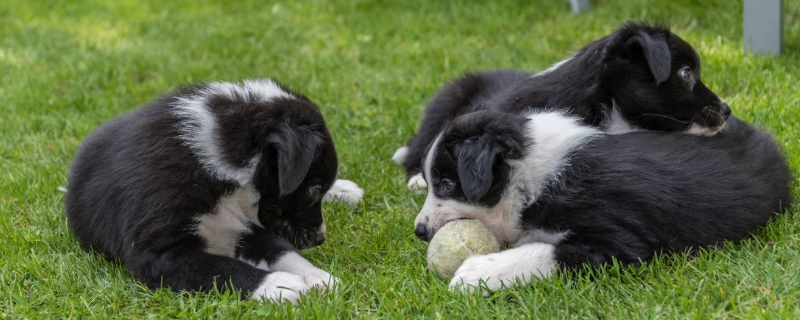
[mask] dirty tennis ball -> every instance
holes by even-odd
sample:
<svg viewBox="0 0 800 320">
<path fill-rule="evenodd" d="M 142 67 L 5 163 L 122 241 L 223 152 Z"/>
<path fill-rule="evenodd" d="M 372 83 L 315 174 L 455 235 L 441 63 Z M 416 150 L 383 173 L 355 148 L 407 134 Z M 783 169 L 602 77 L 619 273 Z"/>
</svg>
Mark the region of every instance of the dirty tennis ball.
<svg viewBox="0 0 800 320">
<path fill-rule="evenodd" d="M 466 220 L 462 219 L 449 222 L 439 229 L 432 238 L 429 245 L 427 257 L 428 268 L 435 271 L 443 278 L 452 278 L 455 272 L 469 256 L 489 254 L 490 253 L 499 252 L 500 246 L 497 240 L 485 226 L 483 223 L 477 220 Z"/>
</svg>

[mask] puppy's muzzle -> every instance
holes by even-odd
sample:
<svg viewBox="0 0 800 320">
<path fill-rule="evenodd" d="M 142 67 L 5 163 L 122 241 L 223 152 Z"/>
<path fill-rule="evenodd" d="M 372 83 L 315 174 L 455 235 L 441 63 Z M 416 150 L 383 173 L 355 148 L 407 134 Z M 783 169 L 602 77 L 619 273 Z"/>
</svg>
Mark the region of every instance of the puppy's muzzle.
<svg viewBox="0 0 800 320">
<path fill-rule="evenodd" d="M 689 132 L 705 136 L 712 136 L 721 131 L 730 115 L 731 115 L 731 110 L 727 103 L 723 100 L 720 100 L 718 104 L 708 105 L 702 108 L 702 110 L 695 115 L 691 121 L 695 127 L 689 129 Z"/>
<path fill-rule="evenodd" d="M 321 245 L 326 240 L 326 232 L 317 227 L 299 226 L 294 227 L 290 225 L 285 225 L 278 233 L 298 249 L 306 249 Z"/>
<path fill-rule="evenodd" d="M 295 240 L 293 241 L 295 245 L 299 249 L 305 249 L 310 248 L 321 245 L 325 240 L 325 233 L 314 230 L 310 228 L 303 228 L 295 232 Z"/>
</svg>

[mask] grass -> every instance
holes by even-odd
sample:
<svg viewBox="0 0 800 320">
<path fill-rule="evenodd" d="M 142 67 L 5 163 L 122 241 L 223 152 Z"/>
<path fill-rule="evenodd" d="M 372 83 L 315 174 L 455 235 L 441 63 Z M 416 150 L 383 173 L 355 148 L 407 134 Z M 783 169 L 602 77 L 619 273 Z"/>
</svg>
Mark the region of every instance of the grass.
<svg viewBox="0 0 800 320">
<path fill-rule="evenodd" d="M 271 2 L 248 0 L 229 4 L 223 1 L 35 0 L 0 3 L 0 225 L 0 318 L 249 318 L 259 316 L 293 318 L 791 318 L 800 313 L 800 270 L 800 206 L 795 206 L 750 237 L 693 255 L 660 258 L 637 269 L 612 268 L 597 271 L 592 280 L 558 275 L 553 279 L 498 292 L 486 297 L 449 293 L 446 282 L 425 269 L 425 244 L 414 238 L 411 225 L 424 196 L 405 190 L 402 171 L 389 160 L 394 150 L 412 136 L 425 103 L 445 82 L 470 70 L 501 68 L 542 70 L 592 40 L 604 36 L 627 19 L 668 22 L 673 30 L 696 47 L 703 59 L 704 82 L 732 105 L 735 114 L 774 133 L 797 175 L 800 167 L 800 94 L 797 89 L 800 73 L 800 3 L 784 0 L 786 53 L 780 57 L 743 54 L 741 1 L 703 1 L 677 0 L 595 1 L 591 12 L 573 17 L 566 1 L 444 1 L 392 2 L 372 0 Z M 241 301 L 231 292 L 196 293 L 146 289 L 123 267 L 80 249 L 63 216 L 63 195 L 55 189 L 64 185 L 71 160 L 82 139 L 100 124 L 183 83 L 270 76 L 307 95 L 322 107 L 340 155 L 340 176 L 354 180 L 366 189 L 365 203 L 354 209 L 337 203 L 325 208 L 330 241 L 304 253 L 312 262 L 342 279 L 342 285 L 336 293 L 310 292 L 297 306 Z M 795 183 L 794 194 L 800 198 L 800 187 Z"/>
</svg>

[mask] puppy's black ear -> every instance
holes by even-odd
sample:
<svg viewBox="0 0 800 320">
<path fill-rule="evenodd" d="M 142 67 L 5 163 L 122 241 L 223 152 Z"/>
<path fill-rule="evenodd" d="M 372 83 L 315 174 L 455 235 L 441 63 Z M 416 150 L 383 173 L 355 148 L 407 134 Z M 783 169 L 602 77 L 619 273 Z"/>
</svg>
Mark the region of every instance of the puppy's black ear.
<svg viewBox="0 0 800 320">
<path fill-rule="evenodd" d="M 280 196 L 284 196 L 293 192 L 297 189 L 304 179 L 310 168 L 313 159 L 316 152 L 323 140 L 318 133 L 306 126 L 294 126 L 288 123 L 280 126 L 278 130 L 268 135 L 267 140 L 268 145 L 274 148 L 277 153 L 277 167 Z"/>
<path fill-rule="evenodd" d="M 649 34 L 644 31 L 639 31 L 628 39 L 625 43 L 625 47 L 629 53 L 635 52 L 637 50 L 641 50 L 653 76 L 654 76 L 657 85 L 664 81 L 669 77 L 671 69 L 671 56 L 667 40 L 665 35 L 659 33 L 653 34 Z"/>
<path fill-rule="evenodd" d="M 457 167 L 463 193 L 470 202 L 477 202 L 489 191 L 493 184 L 495 165 L 502 161 L 521 158 L 522 154 L 522 143 L 510 133 L 487 132 L 479 136 L 471 137 L 461 141 L 454 146 L 453 152 L 458 163 Z"/>
</svg>

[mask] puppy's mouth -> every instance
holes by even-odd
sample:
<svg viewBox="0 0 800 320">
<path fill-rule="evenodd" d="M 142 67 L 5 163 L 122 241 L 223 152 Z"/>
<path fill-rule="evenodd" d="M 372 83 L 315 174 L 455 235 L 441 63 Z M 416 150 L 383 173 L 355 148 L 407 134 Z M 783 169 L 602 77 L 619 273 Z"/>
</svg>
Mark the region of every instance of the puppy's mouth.
<svg viewBox="0 0 800 320">
<path fill-rule="evenodd" d="M 320 231 L 318 227 L 302 226 L 295 226 L 287 222 L 283 221 L 279 224 L 280 226 L 275 231 L 281 236 L 289 241 L 295 247 L 300 250 L 306 249 L 321 245 L 325 240 L 326 233 L 324 231 Z"/>
<path fill-rule="evenodd" d="M 692 119 L 690 125 L 685 132 L 691 134 L 710 137 L 715 135 L 723 129 L 730 114 L 730 108 L 723 108 L 709 105 L 702 108 Z"/>
</svg>

